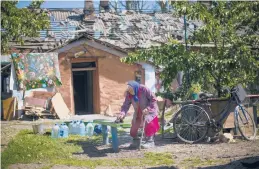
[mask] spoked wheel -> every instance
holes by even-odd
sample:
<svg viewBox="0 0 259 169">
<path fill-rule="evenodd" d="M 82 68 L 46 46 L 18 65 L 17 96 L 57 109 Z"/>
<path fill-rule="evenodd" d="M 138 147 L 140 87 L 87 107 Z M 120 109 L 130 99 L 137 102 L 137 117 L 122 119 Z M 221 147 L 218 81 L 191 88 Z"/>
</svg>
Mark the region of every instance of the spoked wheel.
<svg viewBox="0 0 259 169">
<path fill-rule="evenodd" d="M 193 104 L 189 104 L 182 107 L 182 109 L 177 112 L 174 118 L 174 124 L 173 122 L 174 127 L 174 131 L 176 132 L 178 138 L 180 138 L 183 142 L 190 143 L 195 143 L 200 141 L 203 140 L 207 133 L 209 128 L 209 117 L 207 113 L 203 108 Z"/>
<path fill-rule="evenodd" d="M 247 140 L 254 140 L 256 136 L 256 128 L 254 120 L 250 114 L 247 111 L 244 106 L 238 105 L 235 109 L 235 125 L 239 130 L 241 135 Z"/>
</svg>

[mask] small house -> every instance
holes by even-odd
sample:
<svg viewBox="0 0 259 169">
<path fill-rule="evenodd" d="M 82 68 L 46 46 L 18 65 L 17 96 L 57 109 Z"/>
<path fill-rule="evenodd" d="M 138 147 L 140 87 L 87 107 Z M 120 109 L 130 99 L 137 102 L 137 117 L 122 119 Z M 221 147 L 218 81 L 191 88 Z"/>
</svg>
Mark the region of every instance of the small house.
<svg viewBox="0 0 259 169">
<path fill-rule="evenodd" d="M 120 13 L 104 11 L 96 14 L 89 10 L 91 3 L 86 0 L 84 9 L 49 9 L 49 13 L 51 24 L 50 29 L 40 31 L 40 38 L 25 38 L 23 47 L 15 42 L 10 42 L 11 47 L 19 51 L 28 50 L 31 52 L 43 53 L 54 52 L 58 53 L 59 68 L 62 85 L 59 89 L 66 104 L 72 113 L 80 115 L 95 113 L 100 113 L 112 115 L 119 113 L 120 107 L 124 99 L 123 95 L 127 81 L 132 80 L 136 80 L 147 86 L 154 92 L 160 91 L 161 86 L 161 82 L 154 66 L 149 63 L 141 63 L 130 65 L 121 62 L 120 59 L 128 56 L 128 53 L 136 49 L 147 48 L 160 45 L 166 43 L 171 39 L 176 39 L 180 41 L 184 39 L 183 19 L 174 17 L 172 13 L 137 13 L 133 11 L 124 11 Z M 199 22 L 188 23 L 188 29 L 192 30 L 199 26 Z"/>
</svg>

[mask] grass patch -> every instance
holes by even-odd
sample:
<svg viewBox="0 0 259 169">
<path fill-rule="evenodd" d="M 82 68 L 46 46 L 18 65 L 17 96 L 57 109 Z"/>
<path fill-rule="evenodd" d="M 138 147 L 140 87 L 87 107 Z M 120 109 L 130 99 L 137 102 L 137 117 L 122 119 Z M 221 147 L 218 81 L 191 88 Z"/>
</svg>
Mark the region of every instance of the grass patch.
<svg viewBox="0 0 259 169">
<path fill-rule="evenodd" d="M 67 160 L 61 159 L 56 159 L 52 161 L 55 164 L 65 165 L 76 166 L 82 166 L 87 167 L 94 168 L 98 166 L 107 166 L 105 167 L 114 166 L 142 166 L 140 167 L 149 166 L 166 165 L 168 166 L 174 164 L 174 160 L 172 158 L 172 154 L 168 153 L 154 153 L 148 152 L 146 153 L 145 153 L 143 158 L 129 158 L 117 159 L 119 158 L 113 159 L 97 159 L 93 160 L 89 159 L 88 160 L 68 159 Z"/>
<path fill-rule="evenodd" d="M 23 130 L 18 134 L 16 135 L 14 139 L 9 142 L 8 146 L 2 154 L 2 168 L 6 168 L 10 165 L 20 163 L 24 164 L 33 163 L 42 163 L 47 164 L 44 169 L 52 168 L 50 167 L 57 164 L 64 165 L 79 166 L 83 166 L 91 168 L 95 168 L 97 166 L 148 166 L 167 165 L 171 165 L 174 163 L 171 153 L 150 153 L 152 152 L 145 153 L 143 158 L 136 158 L 110 159 L 87 159 L 81 160 L 76 158 L 71 155 L 74 153 L 78 153 L 83 152 L 83 150 L 79 143 L 83 143 L 88 145 L 91 144 L 94 146 L 101 145 L 102 141 L 102 136 L 94 136 L 90 138 L 73 135 L 66 139 L 53 139 L 48 135 L 37 135 L 33 134 L 31 130 Z"/>
<path fill-rule="evenodd" d="M 181 162 L 180 164 L 184 166 L 186 168 L 200 167 L 205 166 L 209 166 L 221 164 L 226 162 L 225 161 L 221 159 L 202 159 L 198 157 L 194 157 L 192 158 L 187 158 L 182 161 Z"/>
<path fill-rule="evenodd" d="M 81 147 L 75 143 L 72 142 L 77 141 L 86 141 L 95 143 L 99 143 L 102 139 L 99 137 L 95 137 L 91 138 L 91 140 L 86 137 L 74 136 L 73 135 L 66 139 L 53 139 L 49 136 L 43 135 L 37 135 L 33 134 L 30 130 L 23 130 L 13 138 L 9 143 L 7 148 L 2 154 L 2 167 L 7 169 L 7 166 L 11 164 L 22 163 L 27 164 L 25 163 L 40 162 L 45 162 L 52 158 L 56 158 L 67 159 L 72 158 L 72 153 L 79 152 L 83 151 Z"/>
</svg>

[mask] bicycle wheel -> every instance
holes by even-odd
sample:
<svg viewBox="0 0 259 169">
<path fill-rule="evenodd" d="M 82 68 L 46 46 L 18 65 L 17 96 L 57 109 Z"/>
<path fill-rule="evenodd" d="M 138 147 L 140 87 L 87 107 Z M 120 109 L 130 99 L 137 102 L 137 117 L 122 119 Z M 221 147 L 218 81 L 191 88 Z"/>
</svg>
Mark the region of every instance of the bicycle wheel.
<svg viewBox="0 0 259 169">
<path fill-rule="evenodd" d="M 256 135 L 256 128 L 254 120 L 250 114 L 251 113 L 248 113 L 244 106 L 240 105 L 237 105 L 235 109 L 235 125 L 239 130 L 241 135 L 247 140 L 251 140 L 255 139 Z"/>
<path fill-rule="evenodd" d="M 174 130 L 176 133 L 178 138 L 187 143 L 195 143 L 200 141 L 203 140 L 207 133 L 209 128 L 209 117 L 207 113 L 203 108 L 193 104 L 189 104 L 182 107 L 182 109 L 177 112 L 173 120 Z"/>
</svg>

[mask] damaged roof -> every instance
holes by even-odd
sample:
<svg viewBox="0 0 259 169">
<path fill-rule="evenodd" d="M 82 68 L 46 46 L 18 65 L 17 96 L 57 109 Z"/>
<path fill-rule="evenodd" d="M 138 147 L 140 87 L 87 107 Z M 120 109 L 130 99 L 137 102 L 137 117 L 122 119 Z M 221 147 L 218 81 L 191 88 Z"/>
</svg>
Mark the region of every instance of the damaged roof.
<svg viewBox="0 0 259 169">
<path fill-rule="evenodd" d="M 83 10 L 77 10 L 67 11 L 68 16 L 66 20 L 64 16 L 65 11 L 61 12 L 57 10 L 50 11 L 51 15 L 55 18 L 55 21 L 59 21 L 76 22 L 78 23 L 77 31 L 75 31 L 75 34 L 86 33 L 92 35 L 96 39 L 107 42 L 119 47 L 124 48 L 147 48 L 151 46 L 157 46 L 163 43 L 168 42 L 170 38 L 176 39 L 182 41 L 184 37 L 184 22 L 182 18 L 178 18 L 174 17 L 172 13 L 153 13 L 149 14 L 145 13 L 138 13 L 131 11 L 125 11 L 119 14 L 110 12 L 103 12 L 96 14 L 94 19 L 88 20 L 87 19 L 83 20 Z M 191 34 L 195 28 L 200 26 L 200 22 L 188 22 L 188 34 Z"/>
<path fill-rule="evenodd" d="M 152 46 L 158 46 L 169 41 L 171 38 L 179 41 L 184 41 L 184 23 L 183 18 L 175 18 L 172 13 L 137 13 L 133 11 L 125 11 L 118 14 L 111 12 L 102 12 L 94 15 L 94 18 L 90 19 L 85 19 L 83 9 L 70 9 L 72 10 L 64 9 L 49 9 L 49 13 L 51 24 L 49 29 L 40 31 L 40 38 L 37 38 L 39 47 L 43 50 L 54 48 L 71 39 L 75 39 L 81 35 L 86 34 L 99 42 L 108 43 L 122 49 L 129 50 L 139 48 L 148 48 Z M 196 21 L 187 22 L 187 34 L 191 35 L 196 28 L 201 26 L 201 23 Z M 20 48 L 17 44 L 14 46 Z M 35 42 L 33 46 L 37 46 Z"/>
</svg>

